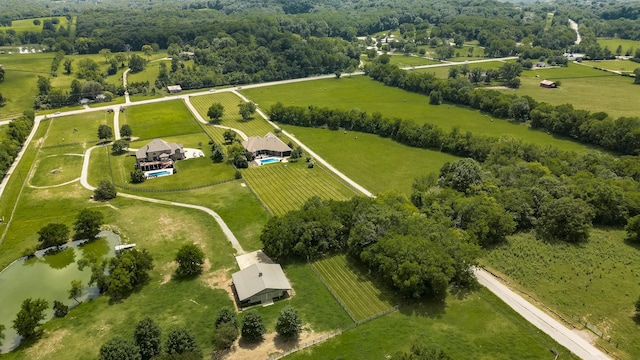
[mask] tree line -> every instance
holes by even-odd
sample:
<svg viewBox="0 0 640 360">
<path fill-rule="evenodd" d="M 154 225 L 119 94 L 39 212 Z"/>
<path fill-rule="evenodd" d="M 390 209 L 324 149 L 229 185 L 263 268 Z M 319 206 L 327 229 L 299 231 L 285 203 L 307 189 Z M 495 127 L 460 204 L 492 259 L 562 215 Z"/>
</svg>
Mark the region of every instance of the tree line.
<svg viewBox="0 0 640 360">
<path fill-rule="evenodd" d="M 14 159 L 20 151 L 33 126 L 35 115 L 33 111 L 25 111 L 23 116 L 13 120 L 9 123 L 6 135 L 0 142 L 0 173 L 2 178 L 7 175 L 7 172 L 13 163 Z"/>
<path fill-rule="evenodd" d="M 492 90 L 475 89 L 471 82 L 464 78 L 438 79 L 431 73 L 424 73 L 407 72 L 394 65 L 375 62 L 365 68 L 365 73 L 370 77 L 387 85 L 430 96 L 434 91 L 441 95 L 444 101 L 477 109 L 500 118 L 508 118 L 520 121 L 530 120 L 531 126 L 558 135 L 570 137 L 584 143 L 594 145 L 626 155 L 637 155 L 640 150 L 640 117 L 624 117 L 613 119 L 603 112 L 591 113 L 587 111 L 575 109 L 569 104 L 554 106 L 543 102 L 539 103 L 529 96 L 519 96 Z"/>
</svg>

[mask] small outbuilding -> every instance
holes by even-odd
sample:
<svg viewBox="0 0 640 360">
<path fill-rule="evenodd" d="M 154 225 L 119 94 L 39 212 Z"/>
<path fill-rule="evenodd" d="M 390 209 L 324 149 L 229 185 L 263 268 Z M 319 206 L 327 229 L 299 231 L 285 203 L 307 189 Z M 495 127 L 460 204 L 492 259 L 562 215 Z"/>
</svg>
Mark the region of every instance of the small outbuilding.
<svg viewBox="0 0 640 360">
<path fill-rule="evenodd" d="M 274 301 L 288 296 L 291 286 L 279 264 L 256 263 L 237 272 L 232 275 L 233 284 L 237 297 L 238 307 L 245 307 L 256 304 L 268 304 Z"/>
<path fill-rule="evenodd" d="M 543 80 L 540 82 L 540 86 L 542 87 L 549 88 L 556 88 L 557 86 L 556 82 L 555 82 L 548 80 Z"/>
<path fill-rule="evenodd" d="M 182 91 L 182 89 L 180 85 L 170 85 L 172 86 L 167 86 L 167 88 L 168 92 L 173 94 L 174 93 L 178 93 Z"/>
</svg>

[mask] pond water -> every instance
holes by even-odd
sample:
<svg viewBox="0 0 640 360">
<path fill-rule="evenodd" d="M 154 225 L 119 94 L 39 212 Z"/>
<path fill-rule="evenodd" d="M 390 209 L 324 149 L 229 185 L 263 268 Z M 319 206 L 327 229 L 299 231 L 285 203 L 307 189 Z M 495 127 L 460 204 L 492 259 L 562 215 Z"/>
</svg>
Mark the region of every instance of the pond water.
<svg viewBox="0 0 640 360">
<path fill-rule="evenodd" d="M 23 300 L 27 298 L 43 298 L 48 302 L 49 308 L 46 313 L 45 322 L 53 318 L 53 301 L 58 300 L 71 307 L 77 304 L 75 300 L 68 298 L 68 291 L 72 280 L 81 280 L 85 287 L 77 300 L 84 301 L 98 296 L 97 288 L 86 286 L 91 276 L 91 270 L 87 267 L 82 271 L 78 270 L 77 261 L 90 254 L 99 258 L 111 257 L 115 256 L 114 247 L 121 242 L 117 234 L 104 231 L 99 234 L 101 238 L 88 244 L 78 245 L 84 241 L 73 242 L 65 249 L 55 254 L 49 255 L 44 255 L 44 251 L 38 251 L 35 257 L 26 260 L 21 258 L 0 272 L 0 324 L 5 326 L 3 345 L 0 349 L 0 353 L 8 352 L 19 344 L 20 338 L 12 327 L 16 315 L 19 311 Z"/>
</svg>

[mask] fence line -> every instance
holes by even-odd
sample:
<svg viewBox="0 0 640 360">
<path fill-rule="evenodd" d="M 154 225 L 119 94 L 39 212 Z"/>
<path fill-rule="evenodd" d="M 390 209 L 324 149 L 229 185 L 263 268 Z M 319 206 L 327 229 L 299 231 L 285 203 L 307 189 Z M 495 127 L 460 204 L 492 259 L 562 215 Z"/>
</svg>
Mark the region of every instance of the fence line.
<svg viewBox="0 0 640 360">
<path fill-rule="evenodd" d="M 312 263 L 308 261 L 308 263 L 310 267 L 315 274 L 329 291 L 332 295 L 338 302 L 355 324 L 359 323 L 358 322 L 355 317 L 348 309 L 346 306 L 337 295 L 315 268 Z"/>
<path fill-rule="evenodd" d="M 362 195 L 362 193 L 350 184 L 339 177 L 332 171 L 330 171 L 323 166 L 317 162 L 314 162 L 314 166 L 320 167 L 324 172 L 328 174 L 333 178 L 353 192 L 357 195 Z"/>
<path fill-rule="evenodd" d="M 236 181 L 235 177 L 230 179 L 223 180 L 216 182 L 207 184 L 184 188 L 170 189 L 148 189 L 132 187 L 127 186 L 118 184 L 114 184 L 114 186 L 120 189 L 124 190 L 140 192 L 155 192 L 162 193 L 177 192 L 193 190 L 205 188 L 214 186 L 229 182 Z"/>
<path fill-rule="evenodd" d="M 265 210 L 266 210 L 270 217 L 273 217 L 273 213 L 271 210 L 261 198 L 255 191 L 250 184 L 243 176 L 242 181 L 243 179 L 245 184 L 260 203 Z M 236 169 L 236 171 L 240 171 L 238 170 Z"/>
</svg>

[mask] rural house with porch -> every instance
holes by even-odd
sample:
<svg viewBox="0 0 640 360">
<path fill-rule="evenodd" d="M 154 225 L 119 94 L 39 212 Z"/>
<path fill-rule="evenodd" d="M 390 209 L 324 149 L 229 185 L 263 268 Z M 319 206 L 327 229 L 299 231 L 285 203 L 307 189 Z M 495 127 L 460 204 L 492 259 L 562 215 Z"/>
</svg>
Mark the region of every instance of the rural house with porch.
<svg viewBox="0 0 640 360">
<path fill-rule="evenodd" d="M 274 156 L 283 158 L 291 155 L 292 149 L 275 135 L 272 133 L 268 133 L 263 137 L 258 136 L 250 137 L 242 143 L 245 149 L 251 153 L 256 158 L 264 156 Z"/>
<path fill-rule="evenodd" d="M 185 159 L 184 149 L 182 144 L 170 143 L 160 139 L 153 139 L 150 143 L 137 150 L 135 154 L 137 162 L 135 166 L 143 171 L 147 171 L 174 168 L 174 161 Z"/>
</svg>

